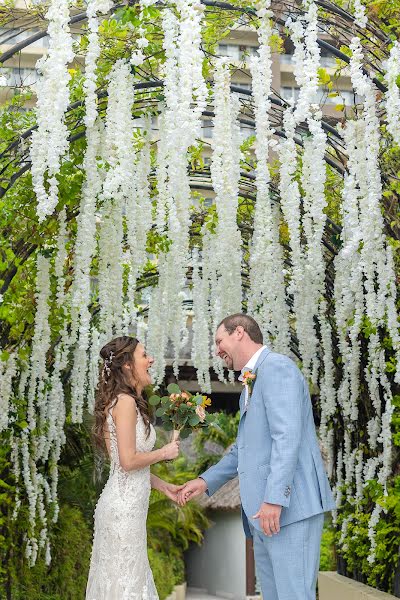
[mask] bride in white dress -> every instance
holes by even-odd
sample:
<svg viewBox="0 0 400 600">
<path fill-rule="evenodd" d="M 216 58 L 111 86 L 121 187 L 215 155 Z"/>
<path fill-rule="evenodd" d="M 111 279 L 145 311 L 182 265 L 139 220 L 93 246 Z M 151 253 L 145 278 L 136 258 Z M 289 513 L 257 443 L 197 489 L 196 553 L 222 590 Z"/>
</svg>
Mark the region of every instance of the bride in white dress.
<svg viewBox="0 0 400 600">
<path fill-rule="evenodd" d="M 147 355 L 142 344 L 130 336 L 123 336 L 113 340 L 102 348 L 100 354 L 104 361 L 95 408 L 95 440 L 107 451 L 111 461 L 110 475 L 96 506 L 94 520 L 94 537 L 91 561 L 85 600 L 159 600 L 148 560 L 146 522 L 151 488 L 158 489 L 171 499 L 177 502 L 177 493 L 182 487 L 168 483 L 150 473 L 150 466 L 160 461 L 174 459 L 179 455 L 179 441 L 174 441 L 157 450 L 153 450 L 156 435 L 150 420 L 148 404 L 142 395 L 143 388 L 152 382 L 148 371 L 154 360 Z"/>
</svg>

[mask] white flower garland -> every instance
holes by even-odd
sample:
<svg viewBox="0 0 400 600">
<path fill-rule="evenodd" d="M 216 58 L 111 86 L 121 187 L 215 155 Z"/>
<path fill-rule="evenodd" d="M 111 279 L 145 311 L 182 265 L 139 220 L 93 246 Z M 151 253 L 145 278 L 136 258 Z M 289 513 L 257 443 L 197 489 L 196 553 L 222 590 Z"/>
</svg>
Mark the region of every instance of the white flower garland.
<svg viewBox="0 0 400 600">
<path fill-rule="evenodd" d="M 393 137 L 396 144 L 400 146 L 400 120 L 399 116 L 400 112 L 400 89 L 397 82 L 400 75 L 400 43 L 396 40 L 391 48 L 389 57 L 384 66 L 386 70 L 386 78 L 388 85 L 388 89 L 386 93 L 385 102 L 387 121 L 387 127 L 389 132 Z"/>
<path fill-rule="evenodd" d="M 391 251 L 384 239 L 384 227 L 380 204 L 382 188 L 379 166 L 380 128 L 376 105 L 376 90 L 370 79 L 362 70 L 363 53 L 360 38 L 353 38 L 351 44 L 352 55 L 350 69 L 353 86 L 357 94 L 365 97 L 362 117 L 356 122 L 349 121 L 343 131 L 348 157 L 348 175 L 345 180 L 343 201 L 344 225 L 342 232 L 343 246 L 336 260 L 335 300 L 340 347 L 343 359 L 343 380 L 340 387 L 338 397 L 349 431 L 353 429 L 358 416 L 360 345 L 358 338 L 362 325 L 363 315 L 367 317 L 372 327 L 385 328 L 389 331 L 397 359 L 396 380 L 399 376 L 399 331 L 395 300 L 396 294 L 393 282 L 395 277 Z M 361 470 L 364 476 L 364 484 L 378 472 L 377 477 L 384 490 L 391 471 L 392 446 L 390 425 L 393 411 L 391 390 L 385 371 L 386 367 L 384 350 L 381 346 L 378 332 L 371 332 L 368 341 L 368 361 L 365 372 L 369 393 L 375 412 L 367 425 L 370 447 L 376 451 L 378 443 L 384 448 L 380 455 L 369 460 L 364 467 L 361 462 L 357 465 L 356 474 L 357 498 L 361 493 Z M 375 529 L 383 509 L 376 504 L 370 519 L 368 535 L 371 545 L 368 561 L 374 563 L 376 546 Z M 347 493 L 348 501 L 353 497 L 351 489 L 353 462 L 350 433 L 345 437 L 345 454 Z M 382 415 L 380 388 L 384 391 L 385 409 Z"/>
<path fill-rule="evenodd" d="M 37 200 L 37 213 L 40 222 L 53 211 L 58 202 L 58 187 L 57 176 L 59 172 L 62 158 L 68 149 L 68 131 L 65 122 L 65 112 L 69 103 L 69 93 L 68 84 L 70 77 L 68 70 L 68 64 L 73 60 L 74 56 L 69 25 L 70 16 L 69 11 L 69 0 L 52 0 L 46 16 L 49 22 L 48 30 L 49 42 L 49 52 L 37 62 L 36 67 L 42 74 L 36 85 L 37 102 L 36 103 L 37 129 L 32 132 L 30 155 L 32 164 L 31 169 L 33 185 Z"/>
<path fill-rule="evenodd" d="M 6 361 L 0 360 L 0 432 L 8 428 L 10 420 L 9 411 L 10 413 L 10 402 L 12 395 L 12 389 L 13 381 L 16 377 L 17 373 L 17 365 L 15 355 L 11 354 Z"/>
<path fill-rule="evenodd" d="M 319 362 L 318 351 L 319 344 L 315 324 L 315 317 L 325 318 L 321 313 L 319 302 L 324 286 L 324 272 L 321 245 L 322 234 L 325 222 L 324 207 L 324 188 L 325 174 L 324 157 L 326 138 L 320 123 L 321 115 L 315 104 L 318 84 L 318 72 L 320 53 L 317 41 L 318 9 L 314 1 L 305 2 L 306 13 L 304 19 L 306 25 L 304 29 L 300 19 L 287 23 L 295 49 L 293 58 L 295 65 L 295 77 L 300 89 L 298 102 L 295 107 L 289 106 L 284 111 L 284 121 L 285 139 L 281 141 L 278 147 L 280 162 L 280 180 L 279 185 L 282 211 L 289 228 L 291 253 L 292 270 L 288 293 L 293 295 L 293 311 L 296 321 L 296 329 L 304 373 L 316 384 L 318 379 Z M 303 248 L 299 215 L 301 214 L 301 194 L 296 180 L 297 156 L 295 138 L 296 126 L 307 119 L 311 137 L 304 142 L 302 186 L 305 190 L 303 224 L 307 239 L 307 245 Z M 324 335 L 325 346 L 330 344 L 329 334 L 325 330 Z M 332 365 L 327 365 L 327 372 L 332 370 Z M 330 355 L 329 349 L 325 356 L 328 361 Z M 315 167 L 314 160 L 317 160 L 319 167 Z M 323 383 L 324 390 L 328 387 Z"/>
<path fill-rule="evenodd" d="M 125 200 L 125 207 L 127 238 L 127 243 L 129 247 L 129 269 L 125 308 L 124 325 L 125 330 L 128 331 L 136 324 L 137 312 L 135 301 L 137 278 L 145 265 L 147 258 L 146 247 L 148 234 L 152 225 L 152 204 L 150 194 L 150 183 L 149 179 L 151 168 L 149 131 L 151 122 L 147 121 L 142 147 L 137 153 L 131 176 L 132 180 L 132 189 L 130 194 Z"/>
<path fill-rule="evenodd" d="M 96 94 L 97 84 L 96 70 L 97 66 L 97 61 L 100 55 L 100 48 L 98 32 L 99 26 L 98 14 L 105 14 L 109 12 L 113 4 L 111 0 L 88 0 L 86 12 L 88 21 L 88 45 L 85 60 L 85 79 L 84 83 L 85 99 L 85 124 L 87 128 L 93 127 L 98 115 L 97 108 L 97 98 Z"/>
<path fill-rule="evenodd" d="M 256 173 L 257 198 L 254 216 L 254 230 L 250 258 L 250 290 L 248 300 L 248 310 L 250 314 L 259 314 L 260 325 L 275 350 L 288 353 L 290 344 L 289 319 L 284 279 L 284 261 L 282 249 L 279 240 L 279 217 L 273 209 L 270 193 L 269 147 L 276 143 L 271 139 L 274 132 L 270 127 L 269 112 L 271 105 L 270 99 L 272 80 L 272 63 L 270 42 L 272 33 L 270 4 L 269 0 L 258 4 L 258 15 L 261 19 L 258 34 L 260 44 L 258 57 L 252 57 L 250 66 L 255 113 L 255 128 L 256 132 L 255 151 L 257 160 Z"/>
<path fill-rule="evenodd" d="M 194 250 L 193 255 L 193 271 L 192 280 L 193 286 L 192 290 L 193 302 L 193 309 L 192 328 L 193 332 L 192 349 L 191 357 L 197 372 L 197 378 L 202 391 L 209 394 L 211 393 L 210 366 L 210 330 L 208 314 L 208 308 L 209 288 L 207 278 L 201 277 L 199 272 L 200 258 L 198 252 Z"/>
<path fill-rule="evenodd" d="M 179 20 L 170 10 L 166 10 L 163 20 L 164 40 L 163 44 L 166 55 L 164 71 L 165 112 L 161 134 L 166 138 L 161 144 L 160 163 L 157 171 L 163 174 L 158 198 L 162 203 L 158 212 L 158 228 L 162 232 L 164 217 L 168 218 L 168 237 L 171 244 L 167 255 L 160 258 L 158 290 L 153 290 L 149 313 L 148 324 L 149 328 L 148 341 L 150 352 L 158 355 L 167 352 L 168 339 L 172 345 L 174 374 L 178 377 L 179 365 L 179 351 L 187 337 L 187 314 L 183 306 L 187 286 L 186 277 L 189 237 L 189 210 L 191 195 L 187 171 L 187 152 L 190 145 L 194 144 L 200 132 L 200 117 L 205 106 L 207 95 L 207 89 L 202 73 L 202 54 L 200 50 L 202 9 L 200 3 L 193 0 L 188 1 L 178 0 L 177 5 Z M 164 372 L 159 365 L 165 365 L 165 358 L 160 357 L 160 362 L 154 369 L 156 382 L 160 382 Z M 157 306 L 161 307 L 161 299 L 167 309 L 161 324 L 155 312 Z M 154 331 L 153 327 L 158 327 L 157 335 Z"/>
<path fill-rule="evenodd" d="M 30 360 L 30 373 L 28 391 L 28 402 L 27 419 L 30 431 L 34 430 L 37 422 L 36 418 L 38 410 L 43 411 L 45 406 L 44 387 L 48 377 L 46 363 L 46 355 L 50 345 L 50 336 L 51 334 L 49 322 L 50 308 L 49 304 L 50 294 L 50 260 L 41 254 L 38 254 L 37 259 L 36 294 L 36 305 L 35 326 L 34 335 L 32 341 L 32 350 Z"/>
<path fill-rule="evenodd" d="M 90 341 L 90 327 L 91 315 L 89 309 L 91 294 L 91 283 L 90 274 L 92 259 L 96 250 L 96 215 L 97 199 L 101 191 L 102 182 L 97 163 L 97 157 L 100 153 L 101 143 L 99 125 L 87 128 L 87 146 L 84 161 L 84 170 L 86 174 L 86 180 L 83 186 L 81 202 L 77 225 L 74 262 L 74 278 L 72 286 L 71 297 L 72 343 L 77 337 L 77 345 L 74 352 L 74 358 L 71 376 L 71 400 L 75 419 L 81 414 L 85 396 L 85 381 L 87 370 L 87 358 Z"/>
<path fill-rule="evenodd" d="M 218 222 L 215 235 L 217 240 L 215 245 L 218 289 L 221 300 L 220 312 L 221 318 L 233 313 L 241 312 L 242 295 L 241 282 L 241 248 L 242 244 L 240 231 L 237 225 L 237 214 L 239 190 L 240 166 L 240 130 L 237 119 L 239 108 L 239 102 L 238 97 L 230 94 L 230 73 L 225 59 L 220 59 L 217 63 L 214 75 L 214 133 L 212 141 L 212 151 L 211 174 L 212 182 L 215 193 L 215 202 L 218 218 Z"/>
<path fill-rule="evenodd" d="M 355 24 L 363 28 L 367 27 L 368 19 L 366 15 L 366 7 L 362 4 L 361 0 L 354 0 L 355 23 Z"/>
</svg>

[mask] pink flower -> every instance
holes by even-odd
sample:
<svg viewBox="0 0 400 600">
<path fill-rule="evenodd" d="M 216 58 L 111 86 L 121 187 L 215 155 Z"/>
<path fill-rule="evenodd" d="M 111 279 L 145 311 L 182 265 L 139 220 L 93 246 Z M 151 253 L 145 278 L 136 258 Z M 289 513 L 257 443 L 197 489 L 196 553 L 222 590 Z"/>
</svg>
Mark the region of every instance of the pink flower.
<svg viewBox="0 0 400 600">
<path fill-rule="evenodd" d="M 186 400 L 189 400 L 190 398 L 189 394 L 186 392 L 182 392 L 181 395 L 182 398 Z"/>
<path fill-rule="evenodd" d="M 196 407 L 195 411 L 201 422 L 204 422 L 206 416 L 206 412 L 204 408 L 201 405 Z"/>
</svg>

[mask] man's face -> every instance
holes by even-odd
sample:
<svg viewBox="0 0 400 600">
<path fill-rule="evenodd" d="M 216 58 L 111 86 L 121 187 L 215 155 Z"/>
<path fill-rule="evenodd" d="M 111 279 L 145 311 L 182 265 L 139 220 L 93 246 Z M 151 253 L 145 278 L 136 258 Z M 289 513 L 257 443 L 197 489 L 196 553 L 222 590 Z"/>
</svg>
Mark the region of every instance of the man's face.
<svg viewBox="0 0 400 600">
<path fill-rule="evenodd" d="M 215 337 L 215 343 L 216 347 L 215 354 L 221 358 L 225 363 L 228 369 L 234 369 L 235 348 L 237 344 L 235 333 L 229 334 L 222 324 L 217 330 Z"/>
</svg>

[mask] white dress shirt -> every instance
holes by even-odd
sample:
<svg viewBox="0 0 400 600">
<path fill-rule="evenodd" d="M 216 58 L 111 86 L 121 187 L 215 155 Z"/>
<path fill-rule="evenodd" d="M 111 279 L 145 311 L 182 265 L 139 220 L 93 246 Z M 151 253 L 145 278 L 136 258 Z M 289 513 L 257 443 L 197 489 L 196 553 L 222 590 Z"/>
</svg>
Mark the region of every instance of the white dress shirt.
<svg viewBox="0 0 400 600">
<path fill-rule="evenodd" d="M 241 373 L 238 378 L 239 381 L 244 381 L 243 373 L 251 369 L 253 371 L 258 359 L 260 355 L 267 346 L 263 345 L 260 349 L 255 352 L 243 368 L 242 367 Z M 246 410 L 249 398 L 249 393 L 248 386 L 246 383 L 245 388 L 245 408 Z"/>
</svg>

